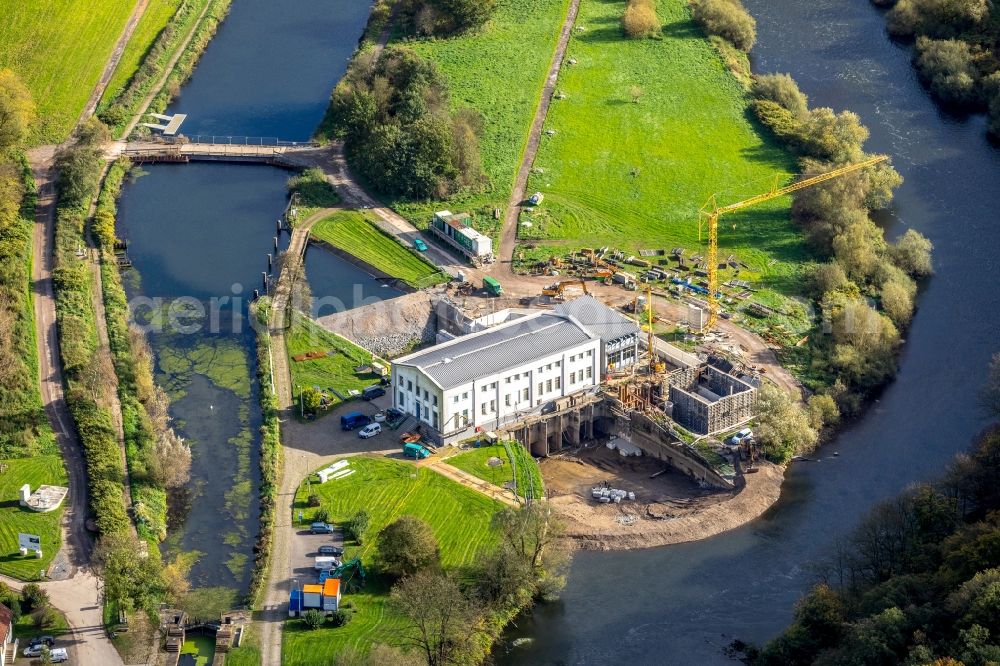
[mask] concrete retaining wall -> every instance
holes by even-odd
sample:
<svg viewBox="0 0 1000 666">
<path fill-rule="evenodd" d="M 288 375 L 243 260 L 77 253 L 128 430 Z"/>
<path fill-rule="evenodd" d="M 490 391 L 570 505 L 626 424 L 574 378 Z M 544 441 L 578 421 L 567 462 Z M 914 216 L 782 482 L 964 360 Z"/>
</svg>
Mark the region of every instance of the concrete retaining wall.
<svg viewBox="0 0 1000 666">
<path fill-rule="evenodd" d="M 434 294 L 421 291 L 342 312 L 321 317 L 316 321 L 326 329 L 350 339 L 360 346 L 380 356 L 387 357 L 398 355 L 412 347 L 414 343 L 434 343 L 437 330 L 437 318 L 433 304 Z"/>
</svg>

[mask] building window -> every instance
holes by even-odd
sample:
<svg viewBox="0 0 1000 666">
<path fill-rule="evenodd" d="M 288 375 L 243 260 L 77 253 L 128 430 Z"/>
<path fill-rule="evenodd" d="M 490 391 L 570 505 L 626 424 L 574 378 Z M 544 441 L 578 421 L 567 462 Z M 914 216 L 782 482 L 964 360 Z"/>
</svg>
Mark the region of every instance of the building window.
<svg viewBox="0 0 1000 666">
<path fill-rule="evenodd" d="M 482 415 L 486 415 L 487 411 L 487 403 L 483 402 L 485 403 L 481 403 L 481 413 Z"/>
<path fill-rule="evenodd" d="M 571 372 L 569 376 L 568 383 L 571 384 L 575 383 L 576 379 L 576 375 L 575 371 Z"/>
<path fill-rule="evenodd" d="M 552 366 L 553 367 L 551 363 L 550 363 L 546 365 L 546 370 L 552 370 Z"/>
<path fill-rule="evenodd" d="M 538 367 L 538 371 L 539 373 L 543 372 L 543 367 L 541 366 Z"/>
<path fill-rule="evenodd" d="M 526 401 L 530 399 L 529 393 L 530 389 L 528 388 L 524 388 L 523 391 L 523 395 L 522 400 Z"/>
<path fill-rule="evenodd" d="M 438 405 L 438 397 L 436 393 L 433 397 L 433 405 L 436 406 Z"/>
<path fill-rule="evenodd" d="M 398 401 L 400 405 L 403 405 L 405 402 L 404 394 L 401 390 L 399 393 L 399 397 Z"/>
<path fill-rule="evenodd" d="M 439 425 L 439 418 L 438 413 L 439 412 L 436 411 L 432 412 L 432 426 L 436 429 L 438 429 Z"/>
<path fill-rule="evenodd" d="M 469 410 L 467 409 L 463 409 L 462 414 L 462 424 L 463 426 L 467 426 L 469 422 Z"/>
<path fill-rule="evenodd" d="M 587 350 L 586 354 L 587 358 L 591 358 L 593 354 L 593 350 Z"/>
<path fill-rule="evenodd" d="M 505 378 L 505 383 L 509 384 L 510 382 L 511 384 L 511 376 L 510 378 L 509 376 Z"/>
<path fill-rule="evenodd" d="M 424 409 L 424 418 L 425 420 L 429 418 L 429 409 L 425 404 Z"/>
<path fill-rule="evenodd" d="M 557 360 L 555 363 L 555 367 L 558 368 L 562 367 L 561 366 L 561 360 Z"/>
<path fill-rule="evenodd" d="M 463 400 L 467 400 L 469 395 L 468 392 L 463 392 L 462 394 L 462 398 Z"/>
<path fill-rule="evenodd" d="M 407 390 L 411 392 L 413 391 L 413 387 L 412 380 L 407 380 Z"/>
<path fill-rule="evenodd" d="M 429 394 L 426 388 L 423 391 L 424 398 L 426 401 L 429 397 Z"/>
<path fill-rule="evenodd" d="M 553 388 L 553 383 L 552 379 L 550 379 L 546 381 L 546 392 L 551 392 Z"/>
<path fill-rule="evenodd" d="M 555 389 L 561 389 L 561 377 L 557 376 L 556 378 L 555 376 L 554 383 Z"/>
<path fill-rule="evenodd" d="M 486 392 L 488 388 L 487 385 L 482 385 L 481 390 L 482 392 Z"/>
<path fill-rule="evenodd" d="M 495 414 L 496 410 L 496 401 L 495 399 L 490 401 L 490 412 Z"/>
<path fill-rule="evenodd" d="M 459 396 L 457 395 L 455 395 L 453 399 L 453 403 L 457 404 L 459 401 Z"/>
<path fill-rule="evenodd" d="M 588 366 L 585 371 L 586 373 L 586 377 L 587 379 L 591 379 L 593 375 L 592 371 L 592 367 Z"/>
<path fill-rule="evenodd" d="M 539 382 L 538 385 L 538 394 L 542 394 L 544 391 L 543 392 L 544 387 L 544 383 L 543 382 Z"/>
<path fill-rule="evenodd" d="M 512 395 L 508 394 L 505 397 L 505 405 L 508 407 L 512 406 L 511 405 L 511 396 Z"/>
<path fill-rule="evenodd" d="M 521 376 L 520 373 L 516 373 L 514 377 L 515 380 L 520 380 Z"/>
<path fill-rule="evenodd" d="M 490 389 L 494 391 L 497 387 L 497 383 L 496 382 L 492 382 L 490 385 Z"/>
</svg>

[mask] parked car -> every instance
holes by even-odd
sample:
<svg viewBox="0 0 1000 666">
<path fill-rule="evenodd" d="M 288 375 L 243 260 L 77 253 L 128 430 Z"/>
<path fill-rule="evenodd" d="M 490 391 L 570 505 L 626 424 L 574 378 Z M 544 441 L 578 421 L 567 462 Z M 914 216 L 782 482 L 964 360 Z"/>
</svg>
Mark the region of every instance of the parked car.
<svg viewBox="0 0 1000 666">
<path fill-rule="evenodd" d="M 23 650 L 23 656 L 29 658 L 36 658 L 41 656 L 44 648 L 49 647 L 44 643 L 39 643 L 35 645 L 30 645 Z M 68 654 L 66 648 L 56 648 L 49 651 L 52 663 L 60 663 L 68 660 Z"/>
<path fill-rule="evenodd" d="M 428 246 L 422 239 L 418 238 L 414 240 L 413 244 L 416 249 L 421 252 L 424 252 L 428 250 Z"/>
<path fill-rule="evenodd" d="M 349 431 L 369 424 L 372 420 L 366 415 L 355 411 L 341 416 L 341 424 L 342 430 Z"/>
<path fill-rule="evenodd" d="M 385 422 L 387 418 L 385 412 L 379 412 L 375 414 L 372 417 L 375 423 L 381 423 Z"/>
<path fill-rule="evenodd" d="M 376 385 L 365 387 L 362 392 L 362 399 L 370 401 L 371 400 L 386 395 L 386 390 L 382 386 Z"/>
<path fill-rule="evenodd" d="M 729 443 L 733 445 L 737 445 L 741 444 L 744 440 L 753 437 L 753 431 L 749 428 L 744 428 L 738 432 L 730 438 Z"/>
<path fill-rule="evenodd" d="M 380 423 L 371 423 L 360 430 L 358 434 L 360 438 L 367 439 L 375 436 L 381 433 L 382 429 Z"/>
<path fill-rule="evenodd" d="M 319 547 L 318 550 L 319 555 L 326 556 L 342 557 L 344 551 L 341 547 L 330 544 L 324 544 Z"/>
<path fill-rule="evenodd" d="M 68 651 L 64 648 L 57 648 L 50 651 L 50 659 L 52 663 L 63 663 L 68 661 Z"/>
<path fill-rule="evenodd" d="M 331 534 L 335 531 L 333 525 L 323 522 L 313 522 L 310 526 L 309 532 L 312 534 Z"/>
<path fill-rule="evenodd" d="M 28 643 L 28 647 L 34 647 L 39 646 L 43 644 L 51 648 L 54 644 L 55 640 L 53 636 L 49 635 L 44 635 L 32 638 Z"/>
</svg>

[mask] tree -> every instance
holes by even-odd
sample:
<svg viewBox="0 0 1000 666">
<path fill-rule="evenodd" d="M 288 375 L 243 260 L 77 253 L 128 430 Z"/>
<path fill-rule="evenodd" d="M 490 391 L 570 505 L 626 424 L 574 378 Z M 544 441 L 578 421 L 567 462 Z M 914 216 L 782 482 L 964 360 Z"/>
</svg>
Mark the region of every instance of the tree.
<svg viewBox="0 0 1000 666">
<path fill-rule="evenodd" d="M 25 139 L 31 125 L 35 118 L 35 108 L 29 91 L 11 69 L 5 68 L 0 70 L 0 151 L 5 151 L 22 143 Z"/>
<path fill-rule="evenodd" d="M 990 362 L 989 367 L 987 382 L 981 393 L 980 402 L 984 410 L 993 418 L 1000 418 L 1000 352 L 994 354 Z"/>
<path fill-rule="evenodd" d="M 344 528 L 347 533 L 354 541 L 360 545 L 364 543 L 366 533 L 370 525 L 370 516 L 365 510 L 360 510 L 344 523 Z"/>
<path fill-rule="evenodd" d="M 738 49 L 747 52 L 751 50 L 756 39 L 756 22 L 736 0 L 691 0 L 692 15 L 703 27 L 707 34 L 718 36 L 728 41 Z"/>
<path fill-rule="evenodd" d="M 43 644 L 41 648 L 41 652 L 38 663 L 44 666 L 48 666 L 53 664 L 50 648 L 47 645 Z"/>
<path fill-rule="evenodd" d="M 801 138 L 804 152 L 810 157 L 839 164 L 860 161 L 864 156 L 861 147 L 870 135 L 857 115 L 849 111 L 844 111 L 838 114 L 829 108 L 821 107 L 811 110 L 803 121 Z"/>
<path fill-rule="evenodd" d="M 547 503 L 535 502 L 522 507 L 507 507 L 493 516 L 492 524 L 499 531 L 503 540 L 509 546 L 510 551 L 517 554 L 528 562 L 532 569 L 537 570 L 543 566 L 546 551 L 559 539 L 562 533 L 562 526 Z"/>
<path fill-rule="evenodd" d="M 35 583 L 29 583 L 22 588 L 20 597 L 22 611 L 26 613 L 31 613 L 36 610 L 44 608 L 48 606 L 50 602 L 48 593 Z"/>
<path fill-rule="evenodd" d="M 148 607 L 161 597 L 163 590 L 163 585 L 157 561 L 143 553 L 137 538 L 126 530 L 103 534 L 94 549 L 93 562 L 98 573 L 104 581 L 104 592 L 105 598 L 128 610 Z"/>
<path fill-rule="evenodd" d="M 439 546 L 431 528 L 425 521 L 413 516 L 403 516 L 381 530 L 377 542 L 379 562 L 386 573 L 396 577 L 408 576 L 436 565 L 439 558 Z"/>
<path fill-rule="evenodd" d="M 310 387 L 303 390 L 299 399 L 302 401 L 302 407 L 306 414 L 314 414 L 318 412 L 322 402 L 322 392 Z"/>
<path fill-rule="evenodd" d="M 801 92 L 797 84 L 790 75 L 774 73 L 757 76 L 753 81 L 752 92 L 755 98 L 772 101 L 788 111 L 796 118 L 804 118 L 808 111 L 808 97 Z"/>
<path fill-rule="evenodd" d="M 527 559 L 513 549 L 511 545 L 505 542 L 493 553 L 481 560 L 476 572 L 476 587 L 480 597 L 487 606 L 516 605 L 530 598 L 534 592 L 535 582 L 535 574 Z"/>
<path fill-rule="evenodd" d="M 843 268 L 839 263 L 833 261 L 816 265 L 808 276 L 808 281 L 811 291 L 817 298 L 821 298 L 828 293 L 841 290 L 850 283 Z"/>
<path fill-rule="evenodd" d="M 897 327 L 906 327 L 910 322 L 913 314 L 916 285 L 907 275 L 904 274 L 890 278 L 881 286 L 881 307 Z"/>
<path fill-rule="evenodd" d="M 329 512 L 326 508 L 321 507 L 316 510 L 313 514 L 313 522 L 321 522 L 325 523 L 328 522 L 330 517 Z"/>
<path fill-rule="evenodd" d="M 190 472 L 192 457 L 190 446 L 170 427 L 166 427 L 157 433 L 154 454 L 154 477 L 166 488 L 179 488 L 185 485 L 190 478 Z"/>
<path fill-rule="evenodd" d="M 913 229 L 908 229 L 896 242 L 888 248 L 895 264 L 912 276 L 919 277 L 930 275 L 933 271 L 931 256 L 933 245 L 928 239 L 919 232 Z"/>
<path fill-rule="evenodd" d="M 814 394 L 807 400 L 807 407 L 811 426 L 817 430 L 828 425 L 834 425 L 840 420 L 840 411 L 836 402 L 832 396 L 827 394 Z"/>
<path fill-rule="evenodd" d="M 946 103 L 963 106 L 978 102 L 977 72 L 972 51 L 968 43 L 961 40 L 936 40 L 925 37 L 918 37 L 916 44 L 918 69 L 934 95 Z"/>
<path fill-rule="evenodd" d="M 33 624 L 35 628 L 40 630 L 54 625 L 58 618 L 58 615 L 54 608 L 46 604 L 46 605 L 36 608 L 31 614 Z"/>
<path fill-rule="evenodd" d="M 627 36 L 634 39 L 639 38 L 653 37 L 659 34 L 661 27 L 659 20 L 656 14 L 654 0 L 628 0 L 622 19 L 623 30 Z"/>
<path fill-rule="evenodd" d="M 326 622 L 326 616 L 324 612 L 317 609 L 310 609 L 305 612 L 302 617 L 306 626 L 313 630 L 320 628 Z"/>
<path fill-rule="evenodd" d="M 469 646 L 471 635 L 470 627 L 474 623 L 477 613 L 473 605 L 462 593 L 457 583 L 444 573 L 425 569 L 403 580 L 392 589 L 390 602 L 397 613 L 404 618 L 405 625 L 401 632 L 401 637 L 405 643 L 414 647 L 423 654 L 429 666 L 441 666 L 448 664 L 461 663 L 460 656 Z"/>
<path fill-rule="evenodd" d="M 787 392 L 773 384 L 765 383 L 758 392 L 757 405 L 759 416 L 754 430 L 755 436 L 767 458 L 779 463 L 787 462 L 792 456 L 809 451 L 815 444 L 818 438 L 818 434 L 811 424 L 809 415 L 800 403 L 792 400 Z"/>
</svg>

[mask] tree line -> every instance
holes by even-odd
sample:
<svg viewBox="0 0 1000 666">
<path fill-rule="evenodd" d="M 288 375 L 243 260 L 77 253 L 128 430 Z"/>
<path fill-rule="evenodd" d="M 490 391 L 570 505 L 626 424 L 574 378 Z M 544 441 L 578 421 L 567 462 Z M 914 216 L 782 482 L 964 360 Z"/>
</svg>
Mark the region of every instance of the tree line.
<svg viewBox="0 0 1000 666">
<path fill-rule="evenodd" d="M 35 120 L 35 107 L 30 93 L 14 72 L 3 68 L 0 72 L 0 458 L 12 458 L 55 451 L 55 442 L 38 394 L 37 369 L 29 273 L 34 212 L 36 197 L 35 185 L 24 154 L 27 138 Z"/>
<path fill-rule="evenodd" d="M 807 371 L 809 388 L 821 397 L 810 401 L 809 414 L 813 429 L 837 420 L 841 414 L 857 415 L 864 400 L 891 379 L 896 372 L 901 330 L 908 326 L 913 315 L 918 280 L 932 273 L 931 243 L 917 231 L 910 229 L 892 244 L 870 217 L 871 211 L 887 208 L 902 178 L 892 167 L 884 163 L 797 192 L 793 195 L 792 220 L 803 230 L 814 253 L 823 260 L 808 271 L 807 292 L 822 316 L 812 335 Z M 805 176 L 818 175 L 842 165 L 859 162 L 869 157 L 862 148 L 869 135 L 857 115 L 848 111 L 837 113 L 828 108 L 810 108 L 806 97 L 789 75 L 781 74 L 756 76 L 751 88 L 752 106 L 757 116 L 779 140 L 798 155 Z M 797 452 L 788 435 L 765 443 L 783 459 Z"/>
<path fill-rule="evenodd" d="M 1000 662 L 1000 484 L 1000 424 L 995 424 L 977 437 L 969 453 L 958 456 L 938 482 L 915 485 L 896 498 L 878 505 L 839 549 L 826 568 L 821 581 L 796 607 L 793 623 L 776 639 L 760 650 L 749 649 L 750 663 L 759 665 L 852 664 L 859 666 L 891 664 L 950 666 L 986 666 Z M 994 357 L 983 402 L 994 419 L 1000 418 L 1000 353 Z"/>
<path fill-rule="evenodd" d="M 988 132 L 995 138 L 1000 138 L 1000 25 L 994 4 L 988 0 L 872 0 L 876 5 L 890 8 L 886 15 L 887 29 L 894 36 L 915 41 L 914 61 L 921 77 L 934 97 L 948 106 L 977 111 L 987 110 L 989 118 Z"/>
</svg>

